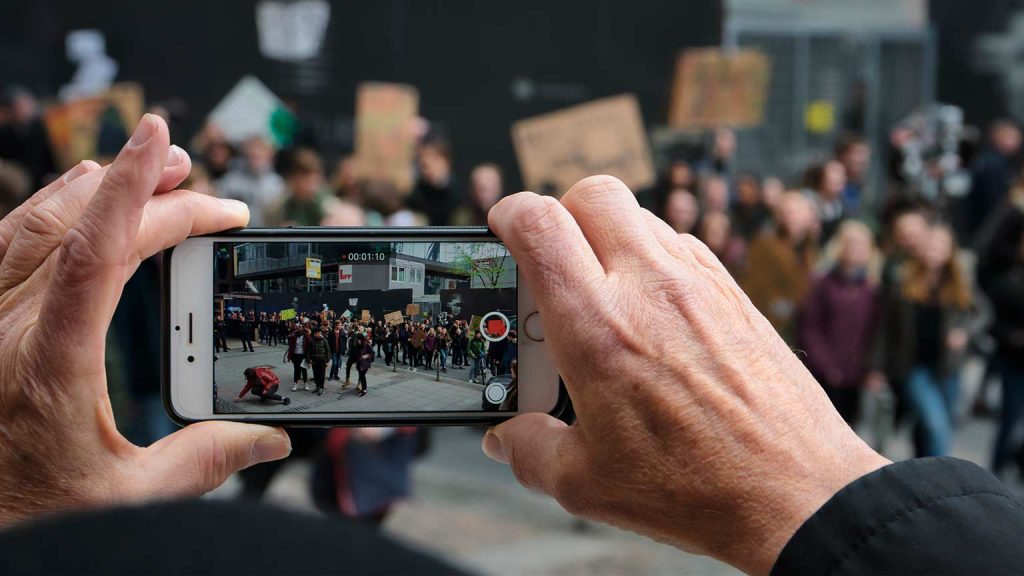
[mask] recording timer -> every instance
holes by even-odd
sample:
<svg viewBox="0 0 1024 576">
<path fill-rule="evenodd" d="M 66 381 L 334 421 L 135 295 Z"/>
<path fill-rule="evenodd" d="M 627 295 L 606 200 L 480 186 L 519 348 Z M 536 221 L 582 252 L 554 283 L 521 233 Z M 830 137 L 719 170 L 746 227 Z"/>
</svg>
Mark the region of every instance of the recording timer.
<svg viewBox="0 0 1024 576">
<path fill-rule="evenodd" d="M 347 262 L 373 262 L 384 261 L 388 257 L 384 252 L 346 252 L 341 255 L 341 260 Z"/>
</svg>

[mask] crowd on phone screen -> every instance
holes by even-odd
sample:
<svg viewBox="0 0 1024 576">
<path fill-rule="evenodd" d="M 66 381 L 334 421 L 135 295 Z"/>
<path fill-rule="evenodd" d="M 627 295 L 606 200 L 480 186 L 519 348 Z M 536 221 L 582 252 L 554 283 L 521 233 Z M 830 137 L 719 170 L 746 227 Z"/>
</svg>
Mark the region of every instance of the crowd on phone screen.
<svg viewBox="0 0 1024 576">
<path fill-rule="evenodd" d="M 639 201 L 678 232 L 696 235 L 716 254 L 757 306 L 806 363 L 843 417 L 883 450 L 892 430 L 908 430 L 918 455 L 949 454 L 959 420 L 968 414 L 997 417 L 998 428 L 989 464 L 997 473 L 1024 462 L 1021 449 L 1024 423 L 1024 184 L 1021 169 L 1021 131 L 1012 121 L 993 122 L 982 141 L 963 146 L 956 160 L 970 170 L 972 185 L 965 199 L 956 201 L 925 192 L 898 172 L 901 131 L 894 128 L 887 158 L 856 133 L 839 136 L 831 153 L 810 164 L 801 179 L 787 181 L 777 175 L 746 172 L 736 166 L 737 133 L 726 127 L 711 131 L 701 153 L 670 161 L 655 189 L 635 191 Z M 312 138 L 298 138 L 296 146 L 279 151 L 260 137 L 230 143 L 218 127 L 209 123 L 192 139 L 193 172 L 182 187 L 217 196 L 242 200 L 250 206 L 251 225 L 485 225 L 487 212 L 506 192 L 502 168 L 485 162 L 456 175 L 448 140 L 424 121 L 415 155 L 416 184 L 407 194 L 388 183 L 360 180 L 352 156 L 337 157 L 328 165 Z M 509 353 L 469 332 L 466 322 L 406 321 L 399 325 L 302 315 L 286 322 L 275 315 L 240 317 L 236 314 L 218 320 L 222 336 L 247 325 L 241 347 L 252 350 L 252 339 L 287 349 L 293 389 L 320 393 L 334 380 L 350 386 L 352 366 L 357 368 L 356 394 L 373 394 L 364 377 L 376 358 L 411 369 L 466 370 L 467 381 L 509 371 Z M 57 172 L 33 94 L 14 87 L 0 101 L 0 209 L 9 210 Z M 158 339 L 137 338 L 138 312 L 122 323 L 115 317 L 116 350 L 108 356 L 111 387 L 122 386 L 126 414 L 144 414 L 157 394 Z M 971 399 L 961 394 L 961 370 L 969 357 L 987 365 L 981 392 Z M 157 264 L 145 263 L 132 281 L 151 289 Z M 998 410 L 987 403 L 988 382 L 1002 383 Z M 147 431 L 138 436 L 148 443 L 166 431 Z M 885 176 L 872 188 L 872 165 Z"/>
<path fill-rule="evenodd" d="M 214 347 L 216 353 L 229 352 L 228 337 L 239 340 L 241 352 L 254 352 L 253 339 L 268 347 L 284 346 L 284 360 L 292 364 L 292 393 L 302 389 L 322 396 L 329 381 L 341 381 L 340 391 L 352 385 L 352 367 L 356 368 L 358 380 L 355 390 L 359 398 L 368 394 L 367 375 L 375 359 L 382 358 L 386 367 L 402 367 L 413 372 L 422 370 L 448 374 L 448 369 L 465 371 L 466 381 L 486 384 L 486 377 L 508 374 L 518 357 L 518 342 L 516 330 L 510 330 L 505 338 L 488 341 L 479 329 L 473 329 L 465 319 L 438 318 L 428 315 L 421 321 L 405 320 L 399 323 L 388 323 L 381 320 L 355 320 L 340 316 L 333 310 L 325 309 L 318 313 L 299 312 L 294 318 L 282 319 L 277 312 L 229 312 L 226 317 L 219 315 L 214 319 Z M 283 402 L 286 398 L 270 396 L 277 391 L 253 382 L 242 392 Z M 245 375 L 248 381 L 258 376 L 254 371 Z"/>
</svg>

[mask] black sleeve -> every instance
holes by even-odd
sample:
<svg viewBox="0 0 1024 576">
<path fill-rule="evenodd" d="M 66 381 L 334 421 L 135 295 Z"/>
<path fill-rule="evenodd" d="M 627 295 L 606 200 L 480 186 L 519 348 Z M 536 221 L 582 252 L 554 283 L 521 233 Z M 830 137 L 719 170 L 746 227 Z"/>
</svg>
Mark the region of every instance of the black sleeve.
<svg viewBox="0 0 1024 576">
<path fill-rule="evenodd" d="M 1024 508 L 995 477 L 973 463 L 951 458 L 925 458 L 892 464 L 859 479 L 842 489 L 801 526 L 785 547 L 776 562 L 771 574 L 1024 574 Z"/>
<path fill-rule="evenodd" d="M 183 501 L 133 508 L 113 509 L 59 516 L 25 524 L 0 532 L 0 574 L 382 574 L 463 574 L 462 570 L 393 541 L 368 525 L 329 517 L 302 514 L 264 506 L 214 501 Z"/>
</svg>

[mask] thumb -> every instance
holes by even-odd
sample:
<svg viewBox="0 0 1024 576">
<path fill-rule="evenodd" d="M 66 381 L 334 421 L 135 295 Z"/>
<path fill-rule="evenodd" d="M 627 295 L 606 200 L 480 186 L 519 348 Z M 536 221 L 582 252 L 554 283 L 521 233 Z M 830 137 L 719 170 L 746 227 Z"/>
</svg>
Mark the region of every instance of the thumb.
<svg viewBox="0 0 1024 576">
<path fill-rule="evenodd" d="M 163 492 L 177 496 L 201 495 L 218 487 L 234 472 L 256 464 L 285 458 L 291 453 L 291 442 L 286 432 L 282 429 L 243 423 L 208 421 L 190 425 L 147 448 L 149 463 L 145 468 L 152 471 L 151 481 L 157 482 Z"/>
<path fill-rule="evenodd" d="M 518 416 L 487 431 L 482 442 L 482 449 L 487 456 L 496 461 L 509 464 L 517 480 L 526 487 L 554 496 L 557 491 L 557 485 L 561 469 L 566 463 L 560 456 L 564 451 L 564 447 L 570 438 L 571 430 L 565 423 L 546 414 L 538 413 L 526 413 Z"/>
</svg>

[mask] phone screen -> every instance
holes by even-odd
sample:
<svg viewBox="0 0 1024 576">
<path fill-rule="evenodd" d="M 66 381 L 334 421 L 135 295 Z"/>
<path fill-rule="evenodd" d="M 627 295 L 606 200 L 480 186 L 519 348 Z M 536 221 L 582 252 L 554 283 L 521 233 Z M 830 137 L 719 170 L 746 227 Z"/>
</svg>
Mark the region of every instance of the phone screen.
<svg viewBox="0 0 1024 576">
<path fill-rule="evenodd" d="M 213 329 L 214 333 L 213 413 L 304 413 L 517 411 L 517 266 L 504 245 L 496 241 L 450 242 L 323 242 L 263 241 L 214 243 Z"/>
</svg>

